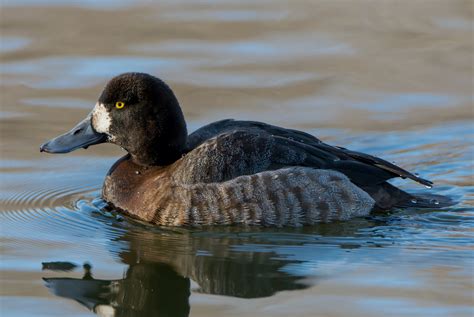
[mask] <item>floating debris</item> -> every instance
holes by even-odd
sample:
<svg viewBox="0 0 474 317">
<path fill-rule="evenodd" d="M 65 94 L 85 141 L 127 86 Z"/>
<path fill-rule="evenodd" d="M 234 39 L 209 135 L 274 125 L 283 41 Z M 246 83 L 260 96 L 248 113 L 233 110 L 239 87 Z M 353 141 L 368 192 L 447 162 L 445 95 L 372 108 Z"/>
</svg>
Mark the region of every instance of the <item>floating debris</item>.
<svg viewBox="0 0 474 317">
<path fill-rule="evenodd" d="M 75 264 L 70 262 L 57 261 L 53 262 L 42 262 L 42 270 L 61 271 L 71 271 L 75 269 L 75 268 L 79 266 Z"/>
</svg>

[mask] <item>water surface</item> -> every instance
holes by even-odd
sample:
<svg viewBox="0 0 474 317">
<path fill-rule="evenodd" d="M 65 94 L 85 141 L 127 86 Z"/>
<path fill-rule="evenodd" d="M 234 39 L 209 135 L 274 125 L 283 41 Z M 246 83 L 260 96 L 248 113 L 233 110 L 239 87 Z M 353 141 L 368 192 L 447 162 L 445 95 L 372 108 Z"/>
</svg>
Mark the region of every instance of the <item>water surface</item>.
<svg viewBox="0 0 474 317">
<path fill-rule="evenodd" d="M 1 315 L 14 316 L 239 316 L 472 316 L 473 304 L 474 187 L 473 182 L 473 10 L 471 1 L 283 1 L 159 1 L 101 1 L 3 1 L 0 13 L 1 98 L 0 157 Z M 460 203 L 445 210 L 396 210 L 346 222 L 293 229 L 225 228 L 157 228 L 103 211 L 99 193 L 107 170 L 123 152 L 112 145 L 103 145 L 61 156 L 39 154 L 38 146 L 44 141 L 67 130 L 89 112 L 107 79 L 124 71 L 151 72 L 170 83 L 181 103 L 191 131 L 210 121 L 230 117 L 263 121 L 310 132 L 330 143 L 377 155 L 436 182 L 432 190 L 400 179 L 393 182 L 407 190 L 448 195 Z"/>
</svg>

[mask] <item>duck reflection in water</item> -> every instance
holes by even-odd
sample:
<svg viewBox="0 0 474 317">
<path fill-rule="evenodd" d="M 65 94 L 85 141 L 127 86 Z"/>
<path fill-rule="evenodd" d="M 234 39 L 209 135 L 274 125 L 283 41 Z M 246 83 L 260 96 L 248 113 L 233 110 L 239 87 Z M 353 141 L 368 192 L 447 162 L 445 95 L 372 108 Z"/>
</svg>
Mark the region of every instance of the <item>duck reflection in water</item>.
<svg viewBox="0 0 474 317">
<path fill-rule="evenodd" d="M 100 316 L 188 316 L 190 311 L 189 298 L 191 291 L 191 279 L 199 285 L 195 292 L 246 298 L 268 297 L 279 291 L 286 290 L 302 289 L 308 286 L 301 281 L 304 276 L 292 275 L 282 270 L 284 266 L 296 262 L 277 258 L 274 252 L 250 251 L 231 252 L 233 246 L 256 243 L 255 238 L 229 234 L 213 236 L 189 233 L 159 233 L 148 230 L 128 232 L 118 239 L 111 240 L 111 246 L 122 262 L 129 265 L 122 279 L 112 280 L 95 279 L 92 274 L 90 265 L 84 264 L 85 273 L 83 279 L 63 277 L 44 278 L 46 285 L 55 295 L 76 300 Z"/>
<path fill-rule="evenodd" d="M 84 265 L 85 271 L 83 279 L 67 278 L 44 278 L 46 285 L 55 295 L 75 300 L 100 316 L 188 316 L 190 308 L 188 299 L 190 294 L 190 280 L 180 275 L 168 265 L 160 263 L 141 263 L 129 267 L 123 279 L 115 280 L 108 280 L 94 279 L 88 265 Z"/>
</svg>

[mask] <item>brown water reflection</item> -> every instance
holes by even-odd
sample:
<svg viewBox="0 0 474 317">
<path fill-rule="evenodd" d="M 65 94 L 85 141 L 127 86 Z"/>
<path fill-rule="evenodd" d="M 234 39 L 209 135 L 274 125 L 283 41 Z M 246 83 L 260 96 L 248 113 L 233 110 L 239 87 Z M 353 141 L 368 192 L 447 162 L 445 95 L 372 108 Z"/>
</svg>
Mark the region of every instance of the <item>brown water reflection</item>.
<svg viewBox="0 0 474 317">
<path fill-rule="evenodd" d="M 128 249 L 117 253 L 121 262 L 128 265 L 122 279 L 104 280 L 94 278 L 89 264 L 84 264 L 84 274 L 82 278 L 59 277 L 45 278 L 46 285 L 55 295 L 75 300 L 100 315 L 105 310 L 112 310 L 116 316 L 188 316 L 190 308 L 189 301 L 191 290 L 198 293 L 246 298 L 257 298 L 271 296 L 279 291 L 303 289 L 309 286 L 301 282 L 302 276 L 295 276 L 280 270 L 289 262 L 277 259 L 277 253 L 269 251 L 257 253 L 252 250 L 236 253 L 231 251 L 232 247 L 246 243 L 259 242 L 252 235 L 240 237 L 234 232 L 225 230 L 220 232 L 221 238 L 205 232 L 192 234 L 186 231 L 169 233 L 155 231 L 147 226 L 140 230 L 136 229 L 127 232 L 110 243 L 109 248 L 113 250 L 119 243 L 127 243 Z M 66 262 L 61 265 L 55 264 L 56 270 L 50 264 L 48 270 L 64 271 L 64 267 L 73 265 Z M 185 253 L 176 253 L 177 249 L 187 249 Z M 43 269 L 47 266 L 43 262 Z"/>
<path fill-rule="evenodd" d="M 0 11 L 0 105 L 0 141 L 1 165 L 0 224 L 2 244 L 0 310 L 3 315 L 80 316 L 91 314 L 83 306 L 49 293 L 41 278 L 65 278 L 83 282 L 81 270 L 64 273 L 41 271 L 41 262 L 66 261 L 78 264 L 91 262 L 93 278 L 120 285 L 112 297 L 120 310 L 135 304 L 117 299 L 125 288 L 129 294 L 141 294 L 134 281 L 157 279 L 150 285 L 164 291 L 181 290 L 182 313 L 194 316 L 347 316 L 411 315 L 416 316 L 467 316 L 472 314 L 474 198 L 473 182 L 473 23 L 474 7 L 472 1 L 419 0 L 260 1 L 125 1 L 3 0 Z M 102 215 L 94 206 L 106 170 L 122 152 L 113 146 L 102 146 L 57 157 L 39 155 L 38 146 L 45 140 L 67 130 L 91 109 L 107 78 L 125 71 L 147 71 L 168 81 L 179 98 L 191 130 L 210 121 L 228 117 L 265 121 L 311 132 L 329 142 L 379 155 L 435 181 L 434 193 L 449 195 L 461 203 L 451 210 L 426 213 L 407 211 L 342 225 L 319 226 L 296 232 L 256 232 L 251 241 L 228 232 L 210 236 L 188 233 L 168 236 Z M 82 288 L 77 285 L 69 295 L 76 300 Z"/>
</svg>

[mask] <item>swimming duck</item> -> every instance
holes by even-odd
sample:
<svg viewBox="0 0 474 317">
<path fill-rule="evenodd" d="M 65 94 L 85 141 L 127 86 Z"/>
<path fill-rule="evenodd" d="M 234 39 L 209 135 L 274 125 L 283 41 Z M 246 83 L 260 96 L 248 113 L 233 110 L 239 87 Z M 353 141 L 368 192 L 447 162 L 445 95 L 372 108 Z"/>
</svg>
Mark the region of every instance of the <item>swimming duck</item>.
<svg viewBox="0 0 474 317">
<path fill-rule="evenodd" d="M 160 79 L 145 73 L 125 73 L 111 79 L 106 85 L 91 113 L 70 131 L 41 145 L 40 151 L 51 153 L 65 153 L 96 144 L 107 142 L 118 145 L 129 152 L 112 166 L 105 179 L 102 196 L 112 207 L 132 217 L 158 225 L 172 226 L 223 225 L 239 224 L 269 226 L 299 226 L 365 216 L 376 210 L 397 207 L 440 207 L 451 204 L 449 198 L 437 195 L 411 195 L 386 182 L 395 177 L 407 178 L 429 187 L 433 183 L 380 158 L 325 143 L 308 133 L 253 121 L 222 120 L 206 125 L 188 136 L 185 120 L 177 99 L 168 85 Z"/>
</svg>

